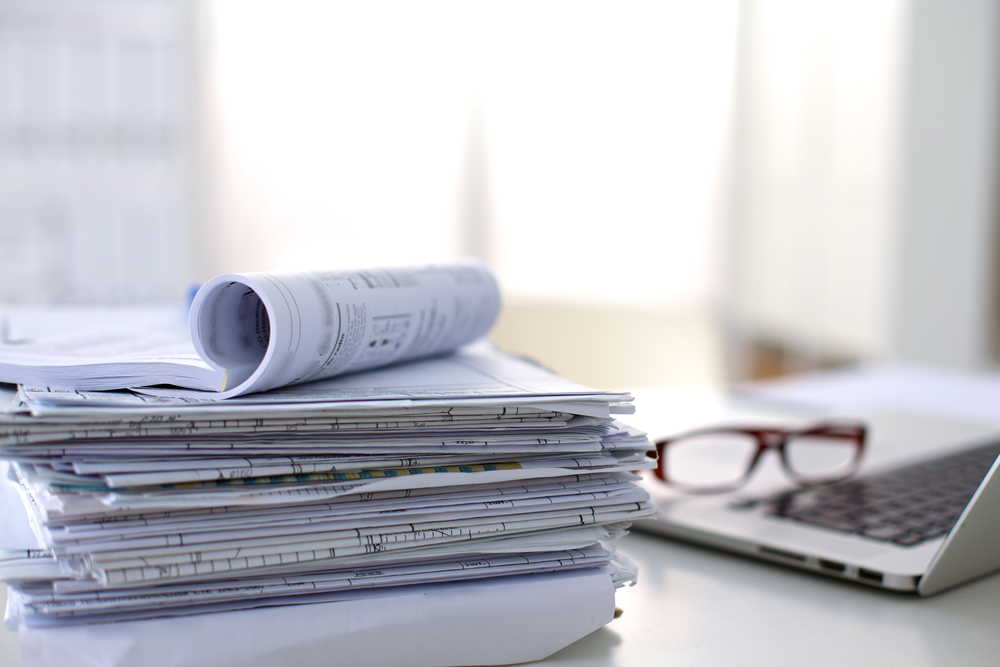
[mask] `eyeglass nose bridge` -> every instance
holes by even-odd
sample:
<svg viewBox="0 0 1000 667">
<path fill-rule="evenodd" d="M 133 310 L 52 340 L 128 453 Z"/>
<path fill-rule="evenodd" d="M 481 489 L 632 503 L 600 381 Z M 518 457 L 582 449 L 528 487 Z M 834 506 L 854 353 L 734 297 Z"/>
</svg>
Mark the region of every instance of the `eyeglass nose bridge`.
<svg viewBox="0 0 1000 667">
<path fill-rule="evenodd" d="M 775 450 L 781 459 L 782 467 L 787 469 L 788 465 L 784 448 L 785 444 L 793 434 L 783 429 L 754 429 L 748 431 L 757 441 L 758 446 L 739 484 L 741 486 L 747 482 L 766 452 L 770 450 Z"/>
<path fill-rule="evenodd" d="M 768 449 L 776 449 L 781 450 L 786 442 L 793 433 L 782 429 L 757 429 L 750 432 L 756 437 L 760 451 Z"/>
</svg>

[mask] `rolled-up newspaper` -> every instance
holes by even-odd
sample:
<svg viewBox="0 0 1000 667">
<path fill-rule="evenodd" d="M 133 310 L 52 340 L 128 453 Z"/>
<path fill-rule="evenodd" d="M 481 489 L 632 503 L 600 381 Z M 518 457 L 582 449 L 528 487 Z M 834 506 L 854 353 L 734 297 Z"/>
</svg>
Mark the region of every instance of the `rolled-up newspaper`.
<svg viewBox="0 0 1000 667">
<path fill-rule="evenodd" d="M 217 392 L 210 397 L 225 398 L 446 353 L 487 334 L 501 309 L 498 285 L 488 268 L 474 261 L 428 266 L 363 270 L 241 273 L 218 276 L 204 284 L 193 299 L 189 319 L 190 341 L 176 327 L 149 325 L 142 327 L 120 326 L 121 318 L 103 327 L 81 321 L 88 317 L 86 310 L 73 310 L 74 333 L 57 330 L 26 338 L 0 341 L 0 382 L 74 390 L 104 390 L 168 384 L 188 389 Z"/>
</svg>

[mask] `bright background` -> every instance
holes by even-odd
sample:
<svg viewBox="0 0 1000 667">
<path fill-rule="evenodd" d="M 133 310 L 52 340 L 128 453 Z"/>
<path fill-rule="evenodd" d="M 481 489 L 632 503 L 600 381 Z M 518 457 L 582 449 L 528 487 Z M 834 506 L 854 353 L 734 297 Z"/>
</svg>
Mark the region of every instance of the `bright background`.
<svg viewBox="0 0 1000 667">
<path fill-rule="evenodd" d="M 507 299 L 494 339 L 585 383 L 624 388 L 684 381 L 719 382 L 860 361 L 896 359 L 987 369 L 997 360 L 995 239 L 999 5 L 988 0 L 885 0 L 857 1 L 728 0 L 637 2 L 262 2 L 227 0 L 0 0 L 0 304 L 181 302 L 193 285 L 221 272 L 416 263 L 478 255 L 496 270 Z"/>
<path fill-rule="evenodd" d="M 404 263 L 478 254 L 495 266 L 509 294 L 650 304 L 702 303 L 711 291 L 710 241 L 732 85 L 737 7 L 734 1 L 602 4 L 563 2 L 288 3 L 276 18 L 273 4 L 218 0 L 207 7 L 211 35 L 205 80 L 212 131 L 208 146 L 221 164 L 215 264 L 225 268 Z"/>
</svg>

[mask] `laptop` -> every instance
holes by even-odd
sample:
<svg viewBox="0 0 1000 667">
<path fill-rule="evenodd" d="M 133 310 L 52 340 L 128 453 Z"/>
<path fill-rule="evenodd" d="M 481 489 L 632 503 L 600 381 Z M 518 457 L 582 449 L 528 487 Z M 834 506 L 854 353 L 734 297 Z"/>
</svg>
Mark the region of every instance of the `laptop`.
<svg viewBox="0 0 1000 667">
<path fill-rule="evenodd" d="M 636 529 L 743 554 L 863 584 L 928 596 L 1000 569 L 1000 426 L 933 416 L 923 412 L 882 410 L 851 414 L 867 423 L 869 436 L 865 457 L 857 473 L 845 481 L 803 489 L 788 481 L 774 452 L 768 452 L 748 484 L 728 493 L 700 495 L 676 493 L 647 472 L 646 487 L 661 510 L 659 517 L 635 523 Z M 718 424 L 802 423 L 804 415 L 744 410 L 720 417 Z M 880 525 L 871 506 L 894 507 L 896 516 L 913 523 L 893 531 L 892 521 Z M 917 519 L 926 519 L 926 528 L 919 528 Z M 844 503 L 859 502 L 854 510 Z M 670 434 L 651 431 L 653 437 Z"/>
</svg>

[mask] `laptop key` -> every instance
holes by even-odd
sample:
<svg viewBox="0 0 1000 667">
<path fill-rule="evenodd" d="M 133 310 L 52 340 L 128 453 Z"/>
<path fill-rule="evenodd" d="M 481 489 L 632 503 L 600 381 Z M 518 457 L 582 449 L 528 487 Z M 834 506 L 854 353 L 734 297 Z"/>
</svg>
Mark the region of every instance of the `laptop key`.
<svg viewBox="0 0 1000 667">
<path fill-rule="evenodd" d="M 893 538 L 890 541 L 903 546 L 909 546 L 917 544 L 924 541 L 929 538 L 917 532 L 911 532 L 907 534 Z"/>
<path fill-rule="evenodd" d="M 880 526 L 867 527 L 858 532 L 863 535 L 874 539 L 889 540 L 909 534 L 909 529 L 901 530 L 900 526 L 896 525 L 878 525 Z"/>
</svg>

